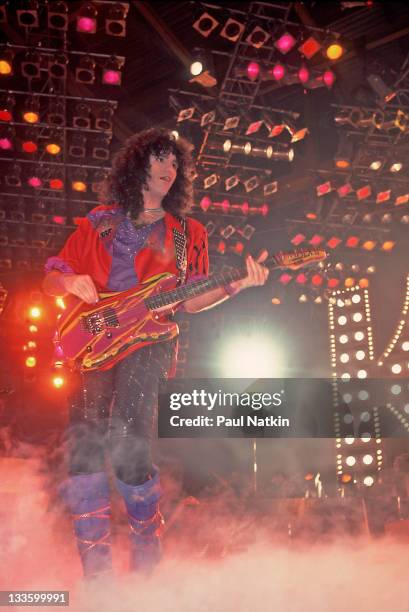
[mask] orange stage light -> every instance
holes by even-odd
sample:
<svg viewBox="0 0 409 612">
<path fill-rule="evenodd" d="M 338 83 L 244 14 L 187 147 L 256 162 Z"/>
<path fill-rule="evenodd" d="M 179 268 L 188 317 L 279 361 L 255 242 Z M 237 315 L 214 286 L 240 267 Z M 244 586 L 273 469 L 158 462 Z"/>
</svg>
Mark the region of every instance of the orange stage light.
<svg viewBox="0 0 409 612">
<path fill-rule="evenodd" d="M 10 62 L 4 59 L 2 60 L 0 60 L 0 75 L 4 75 L 6 76 L 11 74 L 12 72 L 12 66 Z"/>
<path fill-rule="evenodd" d="M 27 357 L 25 363 L 26 367 L 31 368 L 35 367 L 37 363 L 37 361 L 36 357 L 32 356 L 28 356 L 30 357 Z"/>
<path fill-rule="evenodd" d="M 46 150 L 49 154 L 53 155 L 57 155 L 61 151 L 61 147 L 59 144 L 55 143 L 50 143 L 46 145 Z"/>
<path fill-rule="evenodd" d="M 83 192 L 87 191 L 87 184 L 82 181 L 73 181 L 72 184 L 72 188 L 74 191 Z"/>
<path fill-rule="evenodd" d="M 40 117 L 38 112 L 30 111 L 28 111 L 23 113 L 23 117 L 24 121 L 31 124 L 36 123 L 39 121 Z"/>
<path fill-rule="evenodd" d="M 328 59 L 335 60 L 339 59 L 342 55 L 343 55 L 344 51 L 343 47 L 338 43 L 333 43 L 327 47 L 326 52 Z"/>
<path fill-rule="evenodd" d="M 54 376 L 52 380 L 53 384 L 54 387 L 58 389 L 62 387 L 64 385 L 65 381 L 63 377 L 59 375 L 55 376 Z"/>
<path fill-rule="evenodd" d="M 29 326 L 29 329 L 30 333 L 37 333 L 38 331 L 38 327 L 35 325 L 33 324 Z"/>
<path fill-rule="evenodd" d="M 29 313 L 30 317 L 34 319 L 38 319 L 40 318 L 42 313 L 41 308 L 38 307 L 38 306 L 34 306 L 30 308 Z"/>
</svg>

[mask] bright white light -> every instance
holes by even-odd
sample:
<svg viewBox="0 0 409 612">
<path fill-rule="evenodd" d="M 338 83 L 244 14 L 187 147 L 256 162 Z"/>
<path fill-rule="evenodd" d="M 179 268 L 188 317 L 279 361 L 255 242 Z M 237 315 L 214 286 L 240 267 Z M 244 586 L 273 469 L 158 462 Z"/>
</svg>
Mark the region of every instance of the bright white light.
<svg viewBox="0 0 409 612">
<path fill-rule="evenodd" d="M 358 369 L 357 376 L 359 379 L 363 379 L 367 377 L 367 371 L 363 369 L 359 370 Z"/>
<path fill-rule="evenodd" d="M 355 439 L 353 436 L 350 435 L 346 437 L 344 441 L 345 443 L 346 444 L 350 445 L 354 443 Z"/>
<path fill-rule="evenodd" d="M 341 325 L 345 325 L 347 321 L 347 317 L 343 315 L 339 317 L 338 318 L 338 324 Z"/>
<path fill-rule="evenodd" d="M 370 419 L 370 413 L 367 411 L 365 411 L 361 413 L 360 418 L 362 422 L 368 422 Z"/>
<path fill-rule="evenodd" d="M 359 331 L 354 334 L 354 336 L 355 340 L 360 341 L 362 341 L 364 338 L 364 333 L 361 331 Z"/>
<path fill-rule="evenodd" d="M 362 313 L 358 312 L 357 312 L 353 314 L 353 318 L 352 316 L 354 322 L 359 322 L 361 321 L 363 317 Z"/>
<path fill-rule="evenodd" d="M 368 465 L 372 464 L 374 459 L 372 455 L 368 454 L 367 454 L 363 456 L 363 463 L 367 465 Z"/>
<path fill-rule="evenodd" d="M 242 336 L 231 339 L 223 349 L 221 364 L 222 370 L 222 376 L 232 378 L 272 378 L 282 376 L 282 354 L 268 337 L 259 333 L 254 332 Z"/>
<path fill-rule="evenodd" d="M 339 337 L 339 339 L 340 343 L 344 344 L 348 342 L 348 336 L 345 334 L 344 334 Z"/>
<path fill-rule="evenodd" d="M 374 483 L 374 478 L 371 476 L 366 476 L 363 480 L 364 485 L 368 486 L 372 486 Z"/>
<path fill-rule="evenodd" d="M 402 343 L 402 350 L 405 351 L 409 351 L 409 341 L 406 341 Z"/>
<path fill-rule="evenodd" d="M 368 432 L 364 432 L 361 437 L 361 441 L 364 443 L 368 443 L 371 439 L 371 434 Z"/>
<path fill-rule="evenodd" d="M 190 69 L 190 71 L 192 75 L 193 76 L 197 76 L 201 74 L 203 70 L 203 63 L 200 61 L 195 61 L 191 64 Z"/>
<path fill-rule="evenodd" d="M 343 300 L 339 298 L 337 301 L 337 306 L 341 308 L 341 306 L 342 308 L 345 304 Z"/>
<path fill-rule="evenodd" d="M 399 364 L 393 364 L 391 369 L 392 373 L 397 374 L 401 373 L 402 369 L 402 366 Z"/>
<path fill-rule="evenodd" d="M 347 372 L 341 375 L 341 380 L 345 382 L 350 380 L 351 379 L 351 375 Z"/>
<path fill-rule="evenodd" d="M 401 393 L 402 389 L 400 385 L 399 385 L 396 384 L 391 387 L 391 393 L 394 395 L 399 395 Z"/>
<path fill-rule="evenodd" d="M 405 404 L 404 409 L 404 410 L 408 415 L 409 413 L 409 403 L 407 404 Z"/>
<path fill-rule="evenodd" d="M 360 390 L 358 394 L 358 398 L 361 400 L 367 400 L 369 397 L 369 393 L 365 390 Z"/>
<path fill-rule="evenodd" d="M 361 300 L 361 296 L 358 294 L 354 294 L 352 297 L 352 302 L 356 304 L 360 302 Z"/>
<path fill-rule="evenodd" d="M 353 456 L 348 456 L 345 461 L 348 466 L 354 466 L 356 463 L 356 458 Z"/>
<path fill-rule="evenodd" d="M 360 350 L 356 352 L 356 359 L 359 360 L 363 360 L 365 357 L 365 352 L 362 350 Z"/>
<path fill-rule="evenodd" d="M 348 354 L 346 353 L 344 353 L 340 355 L 340 360 L 342 363 L 346 363 L 348 362 L 350 358 Z"/>
<path fill-rule="evenodd" d="M 352 395 L 348 393 L 343 395 L 343 401 L 346 403 L 350 403 L 352 400 Z"/>
<path fill-rule="evenodd" d="M 349 424 L 351 424 L 353 421 L 353 415 L 351 414 L 345 414 L 343 418 L 344 423 Z"/>
</svg>

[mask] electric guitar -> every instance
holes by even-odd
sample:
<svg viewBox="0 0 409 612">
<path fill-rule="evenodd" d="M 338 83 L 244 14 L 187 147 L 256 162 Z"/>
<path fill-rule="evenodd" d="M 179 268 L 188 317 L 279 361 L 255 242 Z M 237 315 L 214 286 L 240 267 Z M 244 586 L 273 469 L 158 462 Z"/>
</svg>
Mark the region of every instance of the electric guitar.
<svg viewBox="0 0 409 612">
<path fill-rule="evenodd" d="M 66 363 L 69 367 L 83 371 L 108 369 L 130 352 L 145 345 L 175 338 L 179 332 L 177 323 L 169 318 L 173 306 L 191 298 L 199 296 L 216 288 L 247 277 L 247 268 L 235 269 L 184 285 L 177 286 L 177 277 L 166 272 L 152 277 L 135 287 L 123 292 L 100 293 L 100 301 L 92 306 L 72 295 L 68 297 L 66 309 L 59 317 L 54 341 L 56 358 Z M 269 269 L 282 268 L 297 269 L 305 265 L 322 261 L 328 255 L 323 249 L 299 249 L 294 251 L 274 254 L 271 260 L 274 265 L 268 265 Z"/>
</svg>

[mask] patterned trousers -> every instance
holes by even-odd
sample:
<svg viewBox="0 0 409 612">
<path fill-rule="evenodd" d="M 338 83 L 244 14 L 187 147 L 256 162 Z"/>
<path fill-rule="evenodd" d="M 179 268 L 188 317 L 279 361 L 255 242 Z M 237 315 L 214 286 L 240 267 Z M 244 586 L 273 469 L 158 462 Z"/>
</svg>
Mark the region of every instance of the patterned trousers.
<svg viewBox="0 0 409 612">
<path fill-rule="evenodd" d="M 76 375 L 73 391 L 69 398 L 69 425 L 66 432 L 69 457 L 69 475 L 89 474 L 104 471 L 106 452 L 110 454 L 113 468 L 117 477 L 123 482 L 130 485 L 138 485 L 144 483 L 152 473 L 151 446 L 157 420 L 158 387 L 161 381 L 166 379 L 171 363 L 173 347 L 172 342 L 162 342 L 143 347 L 128 356 L 107 371 L 95 371 Z"/>
</svg>

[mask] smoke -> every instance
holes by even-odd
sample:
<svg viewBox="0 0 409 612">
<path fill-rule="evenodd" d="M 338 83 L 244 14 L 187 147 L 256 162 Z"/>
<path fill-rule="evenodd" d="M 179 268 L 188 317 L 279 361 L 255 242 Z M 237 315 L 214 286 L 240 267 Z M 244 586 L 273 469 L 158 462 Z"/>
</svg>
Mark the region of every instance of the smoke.
<svg viewBox="0 0 409 612">
<path fill-rule="evenodd" d="M 114 577 L 87 583 L 83 581 L 70 520 L 55 491 L 57 476 L 46 471 L 50 461 L 46 451 L 25 445 L 0 460 L 0 590 L 70 590 L 70 610 L 76 612 L 121 612 L 217 611 L 230 612 L 276 610 L 281 612 L 374 611 L 388 609 L 394 612 L 407 612 L 407 590 L 404 571 L 409 560 L 409 546 L 384 537 L 375 539 L 368 534 L 352 499 L 343 516 L 328 505 L 322 513 L 322 500 L 311 500 L 315 513 L 308 512 L 303 501 L 262 498 L 249 492 L 241 496 L 220 477 L 217 487 L 200 498 L 184 494 L 177 465 L 163 472 L 165 498 L 163 506 L 168 526 L 164 536 L 164 559 L 153 575 L 147 578 L 127 573 L 127 526 L 120 498 L 113 496 Z"/>
</svg>

